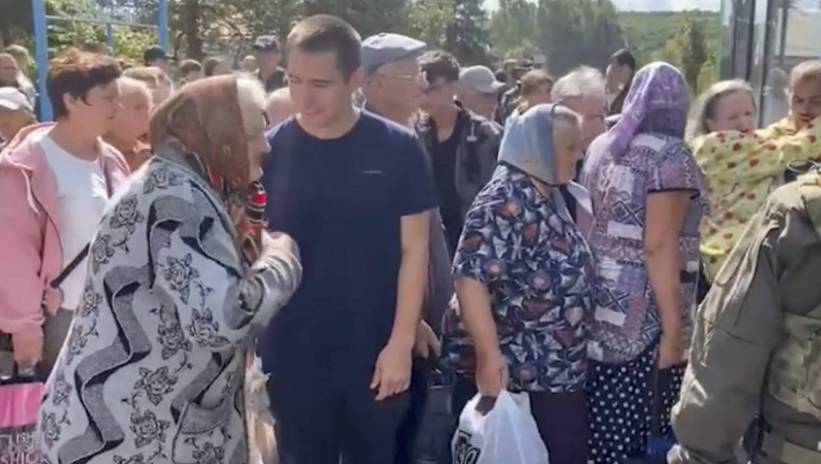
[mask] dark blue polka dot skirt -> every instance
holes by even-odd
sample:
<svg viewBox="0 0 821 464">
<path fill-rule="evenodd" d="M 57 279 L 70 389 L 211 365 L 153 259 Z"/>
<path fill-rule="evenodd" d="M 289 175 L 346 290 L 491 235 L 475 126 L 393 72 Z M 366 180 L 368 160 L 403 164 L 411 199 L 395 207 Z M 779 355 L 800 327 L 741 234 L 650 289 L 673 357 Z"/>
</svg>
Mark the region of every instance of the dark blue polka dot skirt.
<svg viewBox="0 0 821 464">
<path fill-rule="evenodd" d="M 591 430 L 591 459 L 596 464 L 621 464 L 631 459 L 644 459 L 648 454 L 648 443 L 652 435 L 671 435 L 670 416 L 671 409 L 678 399 L 684 368 L 680 366 L 658 372 L 656 359 L 657 344 L 633 361 L 621 364 L 613 364 L 590 361 L 588 379 L 588 411 Z M 655 399 L 657 394 L 660 401 L 656 404 Z"/>
</svg>

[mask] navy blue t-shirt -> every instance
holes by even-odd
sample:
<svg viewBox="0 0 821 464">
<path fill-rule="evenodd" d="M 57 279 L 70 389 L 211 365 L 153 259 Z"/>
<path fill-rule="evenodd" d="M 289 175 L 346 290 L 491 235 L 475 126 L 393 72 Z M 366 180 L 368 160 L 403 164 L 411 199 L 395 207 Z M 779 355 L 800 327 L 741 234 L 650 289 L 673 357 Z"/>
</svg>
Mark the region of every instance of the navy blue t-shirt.
<svg viewBox="0 0 821 464">
<path fill-rule="evenodd" d="M 428 166 L 418 143 L 410 131 L 371 113 L 362 112 L 355 126 L 339 139 L 324 140 L 308 135 L 292 117 L 272 130 L 268 138 L 272 150 L 263 162 L 263 182 L 268 194 L 267 217 L 270 229 L 290 234 L 299 245 L 303 270 L 303 281 L 291 300 L 273 319 L 258 345 L 264 369 L 275 377 L 283 375 L 325 379 L 370 379 L 376 358 L 389 339 L 395 315 L 398 276 L 401 259 L 401 217 L 420 213 L 436 207 L 434 190 Z"/>
</svg>

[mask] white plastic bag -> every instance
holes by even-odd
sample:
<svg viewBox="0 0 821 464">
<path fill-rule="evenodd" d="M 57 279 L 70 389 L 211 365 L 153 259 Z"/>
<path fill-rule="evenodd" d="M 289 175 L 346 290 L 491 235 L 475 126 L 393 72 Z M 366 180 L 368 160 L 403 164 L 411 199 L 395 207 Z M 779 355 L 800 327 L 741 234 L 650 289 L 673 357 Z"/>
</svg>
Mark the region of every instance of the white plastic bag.
<svg viewBox="0 0 821 464">
<path fill-rule="evenodd" d="M 460 415 L 459 426 L 452 440 L 453 464 L 548 464 L 548 453 L 539 433 L 531 412 L 528 393 L 513 394 L 503 390 L 490 411 L 484 414 L 476 408 L 480 406 L 481 396 L 477 395 L 468 402 Z"/>
</svg>

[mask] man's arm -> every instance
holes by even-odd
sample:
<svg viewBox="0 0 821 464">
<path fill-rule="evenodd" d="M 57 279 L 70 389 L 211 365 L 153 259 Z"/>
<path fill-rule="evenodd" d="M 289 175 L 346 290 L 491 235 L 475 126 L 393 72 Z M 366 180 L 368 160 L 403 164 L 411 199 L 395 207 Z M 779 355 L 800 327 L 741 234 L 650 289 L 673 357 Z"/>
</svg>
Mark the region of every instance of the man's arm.
<svg viewBox="0 0 821 464">
<path fill-rule="evenodd" d="M 780 230 L 776 227 L 769 228 L 769 217 L 762 212 L 751 226 L 720 272 L 707 299 L 700 308 L 689 364 L 683 383 L 679 402 L 674 409 L 672 423 L 679 445 L 670 452 L 669 460 L 670 464 L 714 464 L 735 463 L 734 450 L 759 407 L 767 369 L 771 354 L 781 337 L 783 321 L 778 285 L 777 242 Z"/>
<path fill-rule="evenodd" d="M 377 402 L 407 390 L 410 382 L 411 357 L 425 289 L 428 260 L 430 211 L 425 212 L 401 217 L 401 263 L 399 271 L 396 311 L 393 328 L 389 341 L 380 354 L 376 364 L 371 389 L 378 389 Z"/>
</svg>

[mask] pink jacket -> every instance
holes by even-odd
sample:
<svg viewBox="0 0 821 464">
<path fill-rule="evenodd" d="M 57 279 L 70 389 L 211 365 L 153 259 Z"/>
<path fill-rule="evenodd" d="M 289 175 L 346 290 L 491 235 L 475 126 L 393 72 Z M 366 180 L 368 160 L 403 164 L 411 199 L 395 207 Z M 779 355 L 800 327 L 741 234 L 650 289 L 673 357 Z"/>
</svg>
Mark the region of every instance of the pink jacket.
<svg viewBox="0 0 821 464">
<path fill-rule="evenodd" d="M 12 334 L 41 326 L 44 321 L 43 305 L 52 314 L 57 311 L 61 302 L 59 293 L 47 285 L 61 273 L 63 260 L 58 226 L 60 213 L 57 201 L 55 177 L 39 144 L 34 142 L 37 134 L 47 131 L 54 124 L 41 124 L 28 127 L 20 131 L 13 141 L 0 152 L 0 331 Z M 101 141 L 99 148 L 104 161 L 104 167 L 114 189 L 125 182 L 129 174 L 129 169 L 121 154 L 112 147 Z"/>
</svg>

